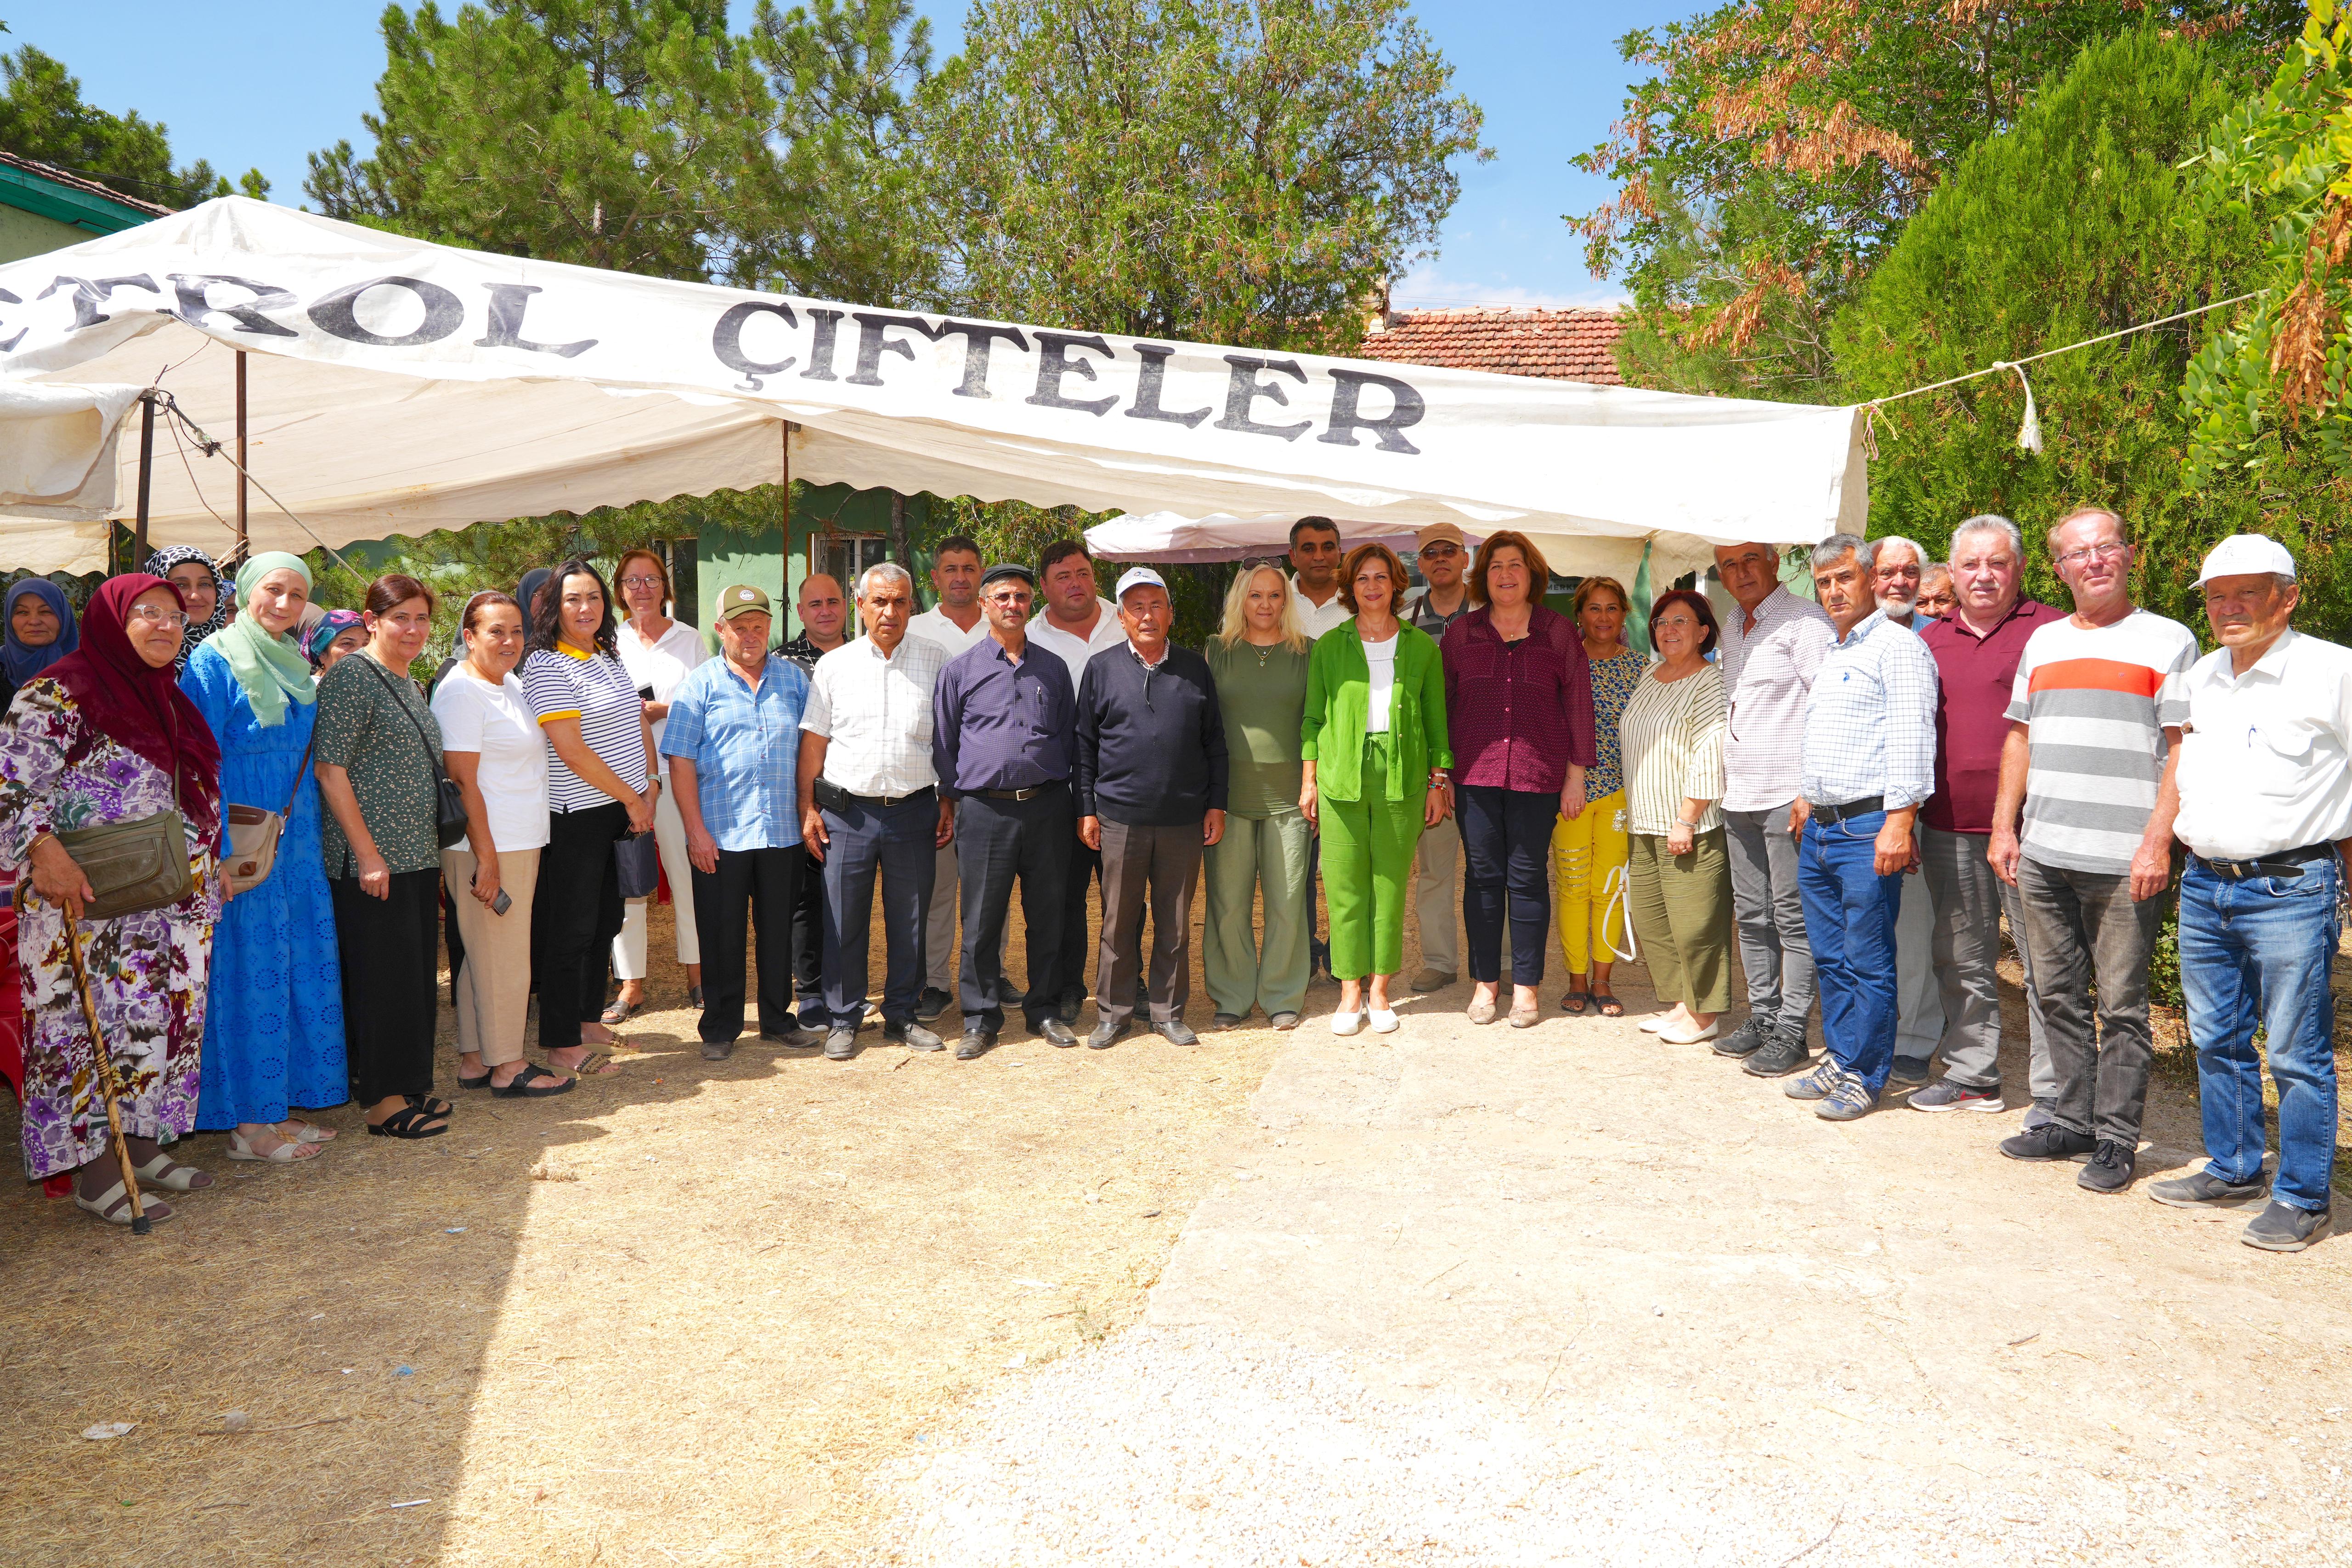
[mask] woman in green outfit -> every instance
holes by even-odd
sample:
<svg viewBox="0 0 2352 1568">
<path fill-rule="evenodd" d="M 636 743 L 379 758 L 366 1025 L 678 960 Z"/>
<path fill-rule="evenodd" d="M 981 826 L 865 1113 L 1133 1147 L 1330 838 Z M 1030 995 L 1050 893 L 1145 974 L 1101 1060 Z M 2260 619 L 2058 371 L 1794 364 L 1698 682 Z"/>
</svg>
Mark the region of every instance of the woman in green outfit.
<svg viewBox="0 0 2352 1568">
<path fill-rule="evenodd" d="M 1383 544 L 1359 545 L 1343 562 L 1338 593 L 1355 618 L 1318 639 L 1311 657 L 1303 721 L 1301 811 L 1323 834 L 1322 873 L 1330 917 L 1332 972 L 1342 987 L 1333 1032 L 1351 1036 L 1368 1023 L 1378 1033 L 1396 1030 L 1399 1019 L 1388 1002 L 1388 982 L 1402 967 L 1403 912 L 1416 847 L 1423 827 L 1444 819 L 1451 806 L 1441 770 L 1450 767 L 1443 668 L 1436 642 L 1412 626 L 1399 623 L 1395 612 L 1406 578 L 1402 560 Z"/>
<path fill-rule="evenodd" d="M 1208 910 L 1204 927 L 1203 967 L 1218 1028 L 1234 1027 L 1259 1005 L 1277 1030 L 1298 1023 L 1309 976 L 1310 825 L 1301 811 L 1301 737 L 1311 645 L 1299 629 L 1287 577 L 1275 566 L 1260 565 L 1239 575 L 1226 596 L 1222 630 L 1203 650 L 1215 681 L 1230 761 L 1229 803 L 1223 837 L 1205 852 Z M 1256 940 L 1253 899 L 1263 891 L 1263 945 Z"/>
</svg>

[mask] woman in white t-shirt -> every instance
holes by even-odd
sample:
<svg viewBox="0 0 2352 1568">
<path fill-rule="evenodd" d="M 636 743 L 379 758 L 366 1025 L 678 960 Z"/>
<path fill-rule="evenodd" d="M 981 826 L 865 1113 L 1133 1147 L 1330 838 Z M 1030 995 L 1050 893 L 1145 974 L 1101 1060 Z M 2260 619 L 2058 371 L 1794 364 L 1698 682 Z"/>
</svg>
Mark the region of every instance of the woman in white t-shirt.
<svg viewBox="0 0 2352 1568">
<path fill-rule="evenodd" d="M 667 790 L 669 758 L 658 752 L 672 692 L 688 673 L 709 656 L 698 632 L 664 613 L 673 597 L 665 564 L 655 551 L 640 549 L 624 552 L 616 567 L 616 585 L 630 616 L 615 633 L 618 657 L 641 695 L 650 691 L 646 714 L 652 725 L 663 789 L 656 802 L 654 831 L 661 862 L 674 894 L 677 960 L 687 971 L 692 1007 L 702 1006 L 699 954 L 684 825 Z M 645 1004 L 647 970 L 646 932 L 649 895 L 626 900 L 623 930 L 613 943 L 613 963 L 620 991 L 601 1019 L 610 1027 L 623 1023 Z"/>
<path fill-rule="evenodd" d="M 464 793 L 468 820 L 466 844 L 441 850 L 443 875 L 457 921 L 465 956 L 454 981 L 461 1088 L 486 1088 L 499 1097 L 545 1097 L 569 1091 L 575 1081 L 524 1061 L 523 1041 L 531 981 L 531 915 L 541 853 L 549 838 L 547 740 L 514 672 L 526 643 L 522 614 L 511 598 L 496 591 L 476 593 L 462 612 L 460 639 L 466 655 L 437 685 L 430 706 L 443 734 L 446 770 Z"/>
</svg>

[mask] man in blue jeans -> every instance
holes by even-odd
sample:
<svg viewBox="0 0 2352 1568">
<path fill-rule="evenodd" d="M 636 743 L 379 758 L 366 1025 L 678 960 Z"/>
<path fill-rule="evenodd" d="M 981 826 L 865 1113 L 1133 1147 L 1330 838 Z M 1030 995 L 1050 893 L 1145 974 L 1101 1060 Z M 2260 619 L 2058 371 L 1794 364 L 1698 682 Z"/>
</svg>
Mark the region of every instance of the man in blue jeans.
<svg viewBox="0 0 2352 1568">
<path fill-rule="evenodd" d="M 1937 674 L 1935 661 L 1916 635 L 1877 609 L 1860 538 L 1838 533 L 1812 549 L 1811 566 L 1817 596 L 1832 624 L 1807 701 L 1800 795 L 1790 809 L 1790 831 L 1799 834 L 1798 881 L 1816 974 L 1825 1050 L 1821 1063 L 1785 1091 L 1829 1121 L 1853 1121 L 1874 1109 L 1893 1066 L 1897 1015 L 1895 928 L 1906 873 L 1918 860 L 1912 829 L 1920 806 L 1932 795 Z"/>
<path fill-rule="evenodd" d="M 2281 544 L 2260 535 L 2228 538 L 2206 557 L 2199 582 L 2220 649 L 2198 661 L 2186 676 L 2189 706 L 2177 774 L 2180 803 L 2174 831 L 2191 852 L 2179 894 L 2179 955 L 2189 1030 L 2197 1050 L 2208 1165 L 2200 1172 L 2150 1186 L 2156 1201 L 2182 1208 L 2230 1206 L 2263 1197 L 2265 1115 L 2256 1030 L 2265 1032 L 2271 1074 L 2279 1090 L 2280 1156 L 2267 1207 L 2241 1233 L 2247 1245 L 2273 1251 L 2299 1251 L 2327 1233 L 2337 1118 L 2330 971 L 2339 936 L 2344 863 L 2337 845 L 2352 835 L 2352 650 L 2295 632 L 2288 624 L 2299 597 L 2294 559 Z"/>
</svg>

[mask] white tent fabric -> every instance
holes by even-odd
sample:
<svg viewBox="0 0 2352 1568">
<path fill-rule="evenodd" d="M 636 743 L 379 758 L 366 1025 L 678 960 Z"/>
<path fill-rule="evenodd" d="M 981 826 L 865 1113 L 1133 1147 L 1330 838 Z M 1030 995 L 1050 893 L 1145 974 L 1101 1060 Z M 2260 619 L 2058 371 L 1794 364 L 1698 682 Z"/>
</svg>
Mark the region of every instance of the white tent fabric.
<svg viewBox="0 0 2352 1568">
<path fill-rule="evenodd" d="M 1086 542 L 1097 559 L 1184 563 L 1226 561 L 1286 553 L 1295 515 L 1239 518 L 1223 515 L 1192 518 L 1170 511 L 1120 516 L 1086 530 Z M 1335 519 L 1347 545 L 1382 542 L 1404 555 L 1413 550 L 1415 530 L 1346 518 Z M 1465 532 L 1475 547 L 1484 534 Z"/>
<path fill-rule="evenodd" d="M 251 466 L 257 478 L 330 543 L 772 483 L 782 473 L 784 424 L 794 478 L 1093 509 L 1247 517 L 1328 513 L 1394 532 L 1444 519 L 1473 531 L 1512 526 L 1616 558 L 1649 538 L 1675 560 L 1702 559 L 1709 541 L 1804 542 L 1864 518 L 1867 490 L 1856 410 L 1708 398 L 877 310 L 437 246 L 229 196 L 136 228 L 0 267 L 0 453 L 58 427 L 25 388 L 162 385 L 216 440 L 231 435 L 234 349 L 249 352 Z M 102 560 L 105 517 L 124 515 L 133 486 L 0 502 L 0 565 L 87 570 Z M 150 536 L 158 543 L 226 544 L 235 474 L 159 423 Z M 310 537 L 255 496 L 251 534 L 257 548 L 307 549 Z M 114 431 L 97 422 L 42 470 L 99 465 Z M 83 521 L 62 532 L 42 508 L 63 505 Z M 112 461 L 135 465 L 135 441 L 124 441 Z"/>
</svg>

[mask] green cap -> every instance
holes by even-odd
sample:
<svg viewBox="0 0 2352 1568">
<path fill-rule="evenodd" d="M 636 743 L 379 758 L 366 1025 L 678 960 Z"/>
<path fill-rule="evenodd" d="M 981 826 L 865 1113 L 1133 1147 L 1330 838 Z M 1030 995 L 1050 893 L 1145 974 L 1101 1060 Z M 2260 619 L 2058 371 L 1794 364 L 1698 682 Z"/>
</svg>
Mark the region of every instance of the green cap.
<svg viewBox="0 0 2352 1568">
<path fill-rule="evenodd" d="M 727 588 L 720 596 L 719 612 L 720 620 L 730 619 L 750 611 L 772 615 L 771 602 L 767 594 L 759 587 L 751 585 L 737 585 Z"/>
</svg>

